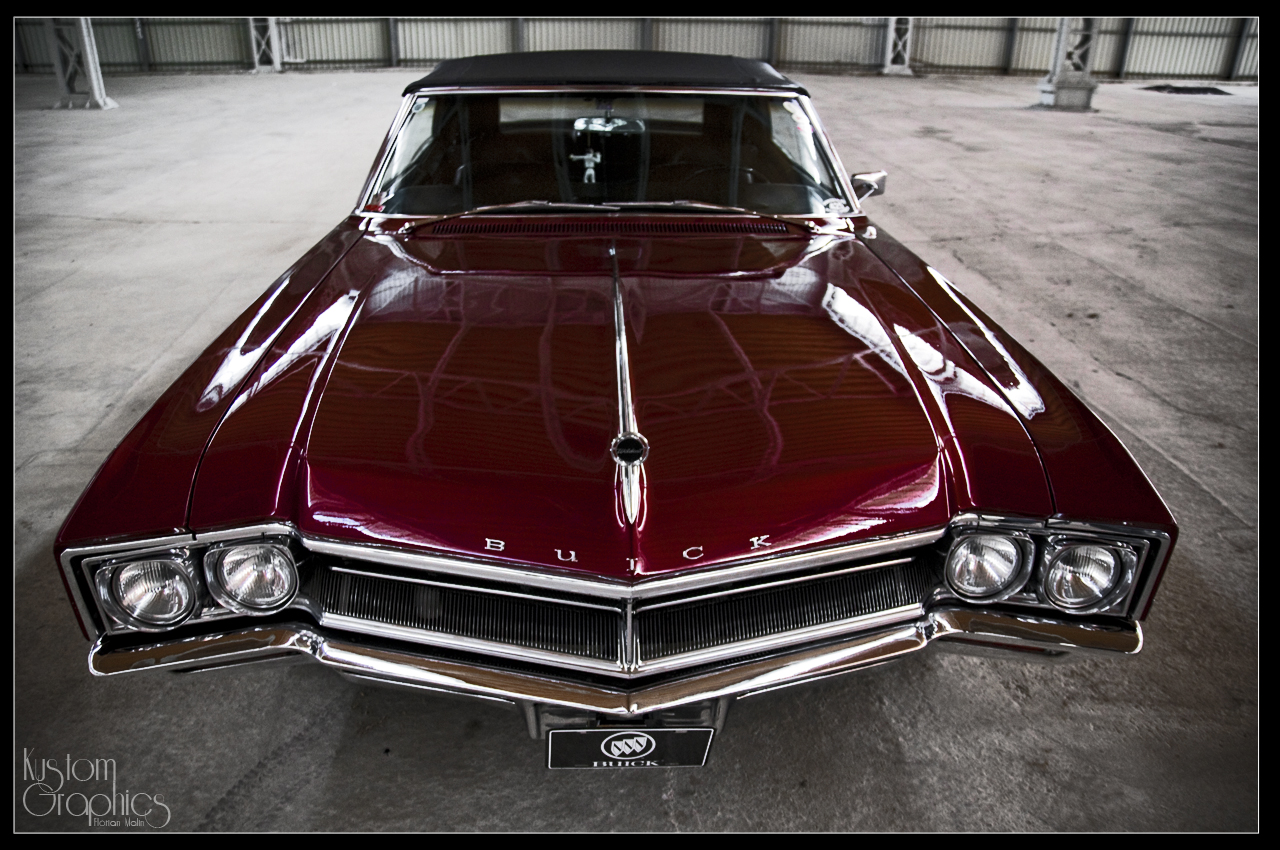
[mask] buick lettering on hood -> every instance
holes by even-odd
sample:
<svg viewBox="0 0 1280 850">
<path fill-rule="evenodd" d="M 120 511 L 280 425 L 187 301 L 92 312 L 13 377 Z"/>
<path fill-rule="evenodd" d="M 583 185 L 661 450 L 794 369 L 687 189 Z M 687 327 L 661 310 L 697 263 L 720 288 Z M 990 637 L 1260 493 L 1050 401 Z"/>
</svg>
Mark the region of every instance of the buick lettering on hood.
<svg viewBox="0 0 1280 850">
<path fill-rule="evenodd" d="M 180 376 L 105 462 L 60 530 L 55 554 L 97 675 L 202 669 L 303 656 L 349 677 L 505 701 L 518 707 L 554 768 L 701 765 L 733 699 L 860 669 L 938 645 L 1046 659 L 1139 651 L 1145 615 L 1177 534 L 1170 512 L 1121 444 L 1082 402 L 944 276 L 868 220 L 862 203 L 885 189 L 884 172 L 846 173 L 803 87 L 762 62 L 699 54 L 571 51 L 494 55 L 447 61 L 409 87 L 352 214 L 286 272 Z"/>
</svg>

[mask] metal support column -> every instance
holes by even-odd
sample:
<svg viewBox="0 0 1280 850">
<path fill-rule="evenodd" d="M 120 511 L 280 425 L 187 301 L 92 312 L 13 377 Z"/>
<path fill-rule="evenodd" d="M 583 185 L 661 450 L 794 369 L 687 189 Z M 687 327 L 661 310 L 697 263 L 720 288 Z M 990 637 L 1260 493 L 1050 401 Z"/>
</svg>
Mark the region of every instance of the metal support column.
<svg viewBox="0 0 1280 850">
<path fill-rule="evenodd" d="M 15 65 L 16 70 L 20 72 L 28 72 L 30 68 L 23 42 L 22 36 L 15 22 L 14 33 Z"/>
<path fill-rule="evenodd" d="M 1239 78 L 1241 62 L 1246 44 L 1252 19 L 1248 18 L 1240 18 L 1237 22 L 1235 37 L 1235 42 L 1226 76 L 1227 81 Z"/>
<path fill-rule="evenodd" d="M 913 19 L 909 17 L 891 17 L 886 19 L 885 50 L 884 62 L 881 74 L 912 75 L 910 67 L 910 53 Z"/>
<path fill-rule="evenodd" d="M 115 108 L 119 105 L 106 95 L 90 18 L 81 18 L 68 20 L 51 18 L 44 21 L 51 57 L 62 95 L 53 108 L 87 108 L 108 109 Z M 88 86 L 89 92 L 76 90 L 82 80 Z"/>
<path fill-rule="evenodd" d="M 398 67 L 401 61 L 398 28 L 398 20 L 391 16 L 387 21 L 388 51 L 388 63 L 390 67 Z"/>
<path fill-rule="evenodd" d="M 253 73 L 267 70 L 278 72 L 282 71 L 282 53 L 276 17 L 266 18 L 248 18 L 252 66 Z"/>
<path fill-rule="evenodd" d="M 1123 79 L 1126 73 L 1136 24 L 1136 18 L 1125 18 L 1121 41 L 1118 53 L 1118 61 L 1115 75 L 1117 79 Z"/>
<path fill-rule="evenodd" d="M 513 18 L 511 21 L 511 34 L 512 52 L 523 52 L 526 50 L 525 25 L 525 18 Z"/>
<path fill-rule="evenodd" d="M 781 41 L 781 19 L 777 18 L 768 18 L 767 25 L 766 62 L 776 67 L 779 61 Z"/>
<path fill-rule="evenodd" d="M 148 72 L 152 70 L 152 61 L 148 37 L 141 18 L 133 18 L 136 46 L 139 64 L 142 70 Z"/>
<path fill-rule="evenodd" d="M 1092 95 L 1097 86 L 1090 75 L 1095 29 L 1095 18 L 1060 18 L 1054 44 L 1053 57 L 1049 72 L 1038 85 L 1041 105 L 1063 110 L 1086 111 L 1090 109 Z"/>
<path fill-rule="evenodd" d="M 641 50 L 651 51 L 654 50 L 654 23 L 652 18 L 640 18 L 641 27 L 640 32 Z"/>
<path fill-rule="evenodd" d="M 1015 49 L 1018 32 L 1019 22 L 1019 18 L 1008 18 L 1005 41 L 1003 63 L 1003 71 L 1006 76 L 1012 74 L 1015 64 Z"/>
</svg>

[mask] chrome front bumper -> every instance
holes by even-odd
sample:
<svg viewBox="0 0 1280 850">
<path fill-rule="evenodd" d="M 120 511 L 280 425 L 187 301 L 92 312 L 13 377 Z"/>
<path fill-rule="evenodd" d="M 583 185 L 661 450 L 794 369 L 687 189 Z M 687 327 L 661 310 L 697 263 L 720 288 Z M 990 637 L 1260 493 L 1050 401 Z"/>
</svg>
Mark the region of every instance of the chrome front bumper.
<svg viewBox="0 0 1280 850">
<path fill-rule="evenodd" d="M 99 677 L 152 669 L 192 671 L 305 655 L 347 676 L 502 701 L 564 706 L 606 715 L 638 715 L 710 699 L 740 697 L 845 673 L 902 657 L 938 641 L 985 649 L 1007 650 L 1048 660 L 1085 652 L 1138 653 L 1142 644 L 1141 626 L 1133 620 L 1106 626 L 1038 616 L 970 608 L 937 608 L 913 622 L 746 662 L 735 663 L 630 689 L 563 680 L 551 674 L 523 672 L 432 657 L 415 651 L 362 645 L 341 634 L 297 622 L 241 628 L 175 641 L 116 649 L 105 648 L 102 638 L 93 646 L 88 659 L 91 672 Z"/>
</svg>

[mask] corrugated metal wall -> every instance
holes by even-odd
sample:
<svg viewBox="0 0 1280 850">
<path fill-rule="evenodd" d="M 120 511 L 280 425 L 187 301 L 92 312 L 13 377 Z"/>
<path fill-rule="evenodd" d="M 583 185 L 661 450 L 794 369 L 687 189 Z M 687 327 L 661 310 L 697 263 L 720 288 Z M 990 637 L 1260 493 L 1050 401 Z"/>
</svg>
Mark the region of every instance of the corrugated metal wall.
<svg viewBox="0 0 1280 850">
<path fill-rule="evenodd" d="M 278 18 L 284 58 L 293 63 L 321 68 L 351 68 L 386 65 L 390 47 L 388 18 L 295 18 Z"/>
<path fill-rule="evenodd" d="M 444 59 L 511 51 L 513 47 L 513 25 L 510 19 L 480 18 L 438 19 L 420 18 L 404 18 L 397 20 L 400 50 L 400 63 L 407 65 L 432 65 Z"/>
<path fill-rule="evenodd" d="M 587 45 L 594 49 L 637 49 L 641 42 L 641 23 L 639 19 L 612 18 L 539 18 L 525 20 L 525 50 L 548 50 L 577 49 Z"/>
<path fill-rule="evenodd" d="M 729 18 L 692 18 L 688 19 L 661 19 L 654 22 L 655 49 L 669 51 L 729 54 L 754 59 L 766 59 L 768 52 L 769 19 Z"/>
<path fill-rule="evenodd" d="M 1210 77 L 1222 75 L 1224 66 L 1229 62 L 1234 45 L 1232 20 L 1220 18 L 1154 18 L 1139 21 L 1135 30 L 1135 41 L 1129 61 L 1131 72 L 1138 75 L 1156 73 L 1157 69 L 1170 65 L 1177 65 L 1190 75 Z"/>
<path fill-rule="evenodd" d="M 920 18 L 914 20 L 914 42 L 911 48 L 911 64 L 917 71 L 934 70 L 959 70 L 982 73 L 1004 72 L 1006 64 L 1006 51 L 1010 30 L 1009 19 L 1003 18 Z M 1050 59 L 1046 54 L 1043 64 L 1047 68 Z"/>
<path fill-rule="evenodd" d="M 781 67 L 815 71 L 868 70 L 880 67 L 883 63 L 886 27 L 884 18 L 805 18 L 801 19 L 779 19 L 779 63 Z"/>
<path fill-rule="evenodd" d="M 356 68 L 394 65 L 429 66 L 443 59 L 518 49 L 639 49 L 648 30 L 653 49 L 731 54 L 758 59 L 774 58 L 779 67 L 801 70 L 858 72 L 878 69 L 883 62 L 886 18 L 348 18 L 298 17 L 278 19 L 287 68 Z M 1100 18 L 1096 20 L 1092 65 L 1097 77 L 1223 79 L 1258 79 L 1258 18 Z M 247 18 L 94 18 L 94 28 L 103 72 L 243 70 L 253 67 Z M 913 18 L 912 68 L 918 73 L 1042 75 L 1048 70 L 1058 18 Z M 41 19 L 19 18 L 15 20 L 15 72 L 53 73 Z"/>
</svg>

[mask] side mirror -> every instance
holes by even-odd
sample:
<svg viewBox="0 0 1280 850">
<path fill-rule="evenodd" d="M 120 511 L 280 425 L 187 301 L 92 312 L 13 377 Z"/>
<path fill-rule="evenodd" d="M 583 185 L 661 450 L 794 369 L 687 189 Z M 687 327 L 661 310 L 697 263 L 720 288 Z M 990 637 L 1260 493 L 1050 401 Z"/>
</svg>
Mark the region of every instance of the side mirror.
<svg viewBox="0 0 1280 850">
<path fill-rule="evenodd" d="M 882 170 L 877 172 L 861 173 L 851 175 L 852 187 L 856 198 L 860 202 L 866 198 L 872 196 L 884 194 L 887 177 L 887 172 Z"/>
</svg>

